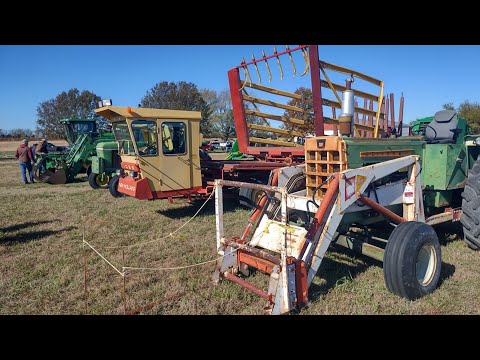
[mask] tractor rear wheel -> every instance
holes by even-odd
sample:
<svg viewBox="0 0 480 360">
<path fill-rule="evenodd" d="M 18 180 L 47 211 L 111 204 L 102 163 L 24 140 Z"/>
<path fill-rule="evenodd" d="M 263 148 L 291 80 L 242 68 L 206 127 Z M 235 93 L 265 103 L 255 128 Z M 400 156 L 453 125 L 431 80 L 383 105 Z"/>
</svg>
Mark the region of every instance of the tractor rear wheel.
<svg viewBox="0 0 480 360">
<path fill-rule="evenodd" d="M 480 171 L 480 156 L 469 171 L 464 190 L 462 194 L 462 214 L 460 220 L 463 226 L 464 240 L 469 247 L 474 250 L 480 250 Z"/>
<path fill-rule="evenodd" d="M 240 188 L 239 191 L 239 204 L 249 209 L 253 209 L 264 194 L 264 191 L 262 190 L 246 188 Z M 264 184 L 264 183 L 256 179 L 252 178 L 247 182 L 262 184 Z"/>
<path fill-rule="evenodd" d="M 93 189 L 104 188 L 104 189 L 108 188 L 109 184 L 110 177 L 106 174 L 105 173 L 101 174 L 98 174 L 91 172 L 88 177 L 88 180 L 90 185 Z"/>
<path fill-rule="evenodd" d="M 393 293 L 410 300 L 414 300 L 428 294 L 433 292 L 437 286 L 440 277 L 441 261 L 441 250 L 437 235 L 434 229 L 429 225 L 420 222 L 412 221 L 408 221 L 400 224 L 394 229 L 389 238 L 385 250 L 383 267 L 384 271 L 384 277 L 387 288 Z"/>
<path fill-rule="evenodd" d="M 113 197 L 123 197 L 124 195 L 125 194 L 121 193 L 118 191 L 119 175 L 116 175 L 111 178 L 111 179 L 108 186 L 109 190 L 109 191 Z"/>
</svg>

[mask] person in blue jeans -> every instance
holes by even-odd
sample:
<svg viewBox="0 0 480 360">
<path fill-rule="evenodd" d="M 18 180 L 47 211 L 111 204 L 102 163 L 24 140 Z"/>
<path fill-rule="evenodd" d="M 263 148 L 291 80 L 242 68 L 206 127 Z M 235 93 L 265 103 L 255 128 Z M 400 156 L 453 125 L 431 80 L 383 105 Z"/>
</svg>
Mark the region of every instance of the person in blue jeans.
<svg viewBox="0 0 480 360">
<path fill-rule="evenodd" d="M 32 164 L 34 160 L 32 155 L 31 150 L 28 146 L 28 141 L 25 139 L 23 139 L 20 145 L 17 149 L 15 155 L 19 160 L 22 178 L 25 184 L 30 184 L 27 180 L 26 174 L 26 170 L 28 170 L 30 181 L 32 183 L 34 183 Z"/>
</svg>

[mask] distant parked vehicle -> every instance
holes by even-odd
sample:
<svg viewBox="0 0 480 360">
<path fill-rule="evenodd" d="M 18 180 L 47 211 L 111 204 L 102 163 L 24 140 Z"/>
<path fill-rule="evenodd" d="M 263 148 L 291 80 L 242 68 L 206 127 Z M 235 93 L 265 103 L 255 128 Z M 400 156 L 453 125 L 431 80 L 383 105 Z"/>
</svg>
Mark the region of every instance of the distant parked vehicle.
<svg viewBox="0 0 480 360">
<path fill-rule="evenodd" d="M 219 145 L 220 149 L 224 150 L 225 151 L 229 151 L 231 148 L 233 144 L 231 141 L 227 141 L 225 142 L 221 142 Z"/>
<path fill-rule="evenodd" d="M 211 151 L 215 148 L 210 144 L 204 144 L 206 145 L 202 145 L 201 148 L 202 149 L 207 151 Z"/>
<path fill-rule="evenodd" d="M 211 150 L 220 149 L 220 143 L 218 142 L 211 142 L 210 145 L 211 145 L 213 149 Z"/>
</svg>

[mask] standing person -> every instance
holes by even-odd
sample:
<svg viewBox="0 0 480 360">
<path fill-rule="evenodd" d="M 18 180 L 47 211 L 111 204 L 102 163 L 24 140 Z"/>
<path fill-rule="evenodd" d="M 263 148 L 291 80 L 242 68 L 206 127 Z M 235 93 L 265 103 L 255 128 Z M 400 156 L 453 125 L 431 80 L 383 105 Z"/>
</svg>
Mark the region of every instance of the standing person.
<svg viewBox="0 0 480 360">
<path fill-rule="evenodd" d="M 34 144 L 30 146 L 30 148 L 34 161 L 35 163 L 37 159 L 36 154 L 36 144 Z"/>
<path fill-rule="evenodd" d="M 42 139 L 40 143 L 38 144 L 37 145 L 36 149 L 36 153 L 47 154 L 48 152 L 48 148 L 47 150 L 48 141 L 47 143 L 46 139 Z"/>
<path fill-rule="evenodd" d="M 34 183 L 34 181 L 31 162 L 33 161 L 33 157 L 30 149 L 28 146 L 28 141 L 25 139 L 23 139 L 20 145 L 17 149 L 15 155 L 19 160 L 22 178 L 25 184 L 29 184 L 26 177 L 26 170 L 28 170 L 31 183 Z"/>
</svg>

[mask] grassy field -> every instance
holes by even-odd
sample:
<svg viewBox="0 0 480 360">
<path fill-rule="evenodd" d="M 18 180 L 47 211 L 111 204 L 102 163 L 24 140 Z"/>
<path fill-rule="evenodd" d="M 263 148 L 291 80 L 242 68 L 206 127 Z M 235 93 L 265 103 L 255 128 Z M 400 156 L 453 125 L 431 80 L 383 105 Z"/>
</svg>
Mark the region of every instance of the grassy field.
<svg viewBox="0 0 480 360">
<path fill-rule="evenodd" d="M 88 264 L 88 314 L 123 314 L 124 309 L 122 300 L 123 278 L 96 255 L 82 246 L 82 234 L 85 229 L 85 239 L 109 259 L 115 266 L 172 267 L 198 263 L 215 258 L 215 229 L 214 204 L 211 200 L 197 218 L 176 234 L 148 245 L 126 249 L 124 263 L 121 250 L 104 248 L 108 246 L 127 245 L 161 238 L 177 229 L 194 214 L 202 202 L 191 204 L 178 200 L 172 205 L 162 201 L 139 201 L 132 198 L 114 199 L 106 190 L 92 190 L 80 176 L 77 182 L 61 186 L 55 186 L 42 183 L 23 185 L 13 151 L 0 145 L 0 163 L 3 175 L 0 179 L 0 200 L 2 204 L 0 220 L 0 314 L 82 314 L 86 313 L 84 290 L 84 255 Z M 440 286 L 433 294 L 413 302 L 402 299 L 388 292 L 384 284 L 382 265 L 373 260 L 333 248 L 324 261 L 309 294 L 314 303 L 300 314 L 480 314 L 480 305 L 476 303 L 480 295 L 480 253 L 469 250 L 459 238 L 442 231 L 441 237 L 443 262 Z M 130 271 L 125 280 L 127 308 L 135 308 L 156 301 L 160 302 L 142 314 L 262 314 L 264 300 L 230 282 L 223 282 L 216 286 L 211 285 L 212 264 L 182 270 L 164 271 Z M 228 236 L 239 235 L 243 229 L 249 212 L 231 203 L 226 203 L 225 223 Z M 266 284 L 266 277 L 258 274 L 252 281 L 258 284 Z"/>
</svg>

